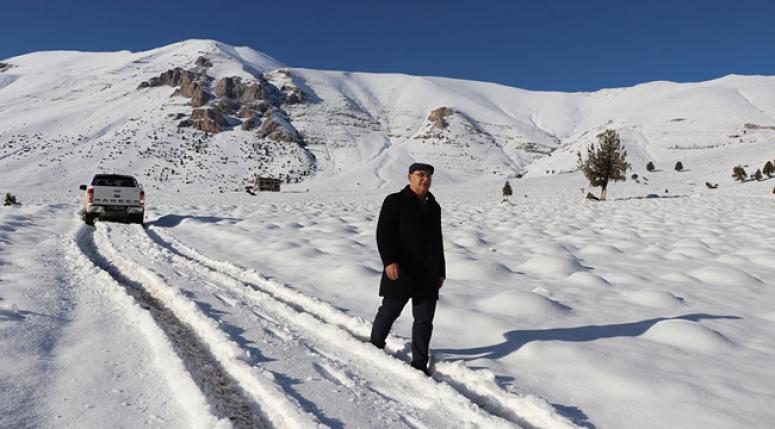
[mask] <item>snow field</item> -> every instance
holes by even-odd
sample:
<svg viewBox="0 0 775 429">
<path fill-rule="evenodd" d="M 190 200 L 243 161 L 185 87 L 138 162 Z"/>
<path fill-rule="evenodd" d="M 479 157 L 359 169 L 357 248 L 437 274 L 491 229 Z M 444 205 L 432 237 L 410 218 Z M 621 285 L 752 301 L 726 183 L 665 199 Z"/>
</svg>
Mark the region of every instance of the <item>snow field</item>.
<svg viewBox="0 0 775 429">
<path fill-rule="evenodd" d="M 0 427 L 32 427 L 54 419 L 47 419 L 42 410 L 49 392 L 40 391 L 39 386 L 57 374 L 56 366 L 60 364 L 51 351 L 59 336 L 64 335 L 65 328 L 61 322 L 62 318 L 76 306 L 72 283 L 63 278 L 61 261 L 57 256 L 40 248 L 59 247 L 58 239 L 50 234 L 41 234 L 36 224 L 55 210 L 48 206 L 22 207 L 4 207 L 0 212 L 0 343 L 0 389 L 3 398 L 0 402 Z M 48 285 L 61 283 L 65 286 L 61 288 L 52 288 Z M 62 396 L 50 395 L 60 402 L 64 401 Z M 34 272 L 42 267 L 45 272 Z"/>
<path fill-rule="evenodd" d="M 426 398 L 424 402 L 433 397 L 434 407 L 444 409 L 446 413 L 456 417 L 457 424 L 478 427 L 501 427 L 504 422 L 483 412 L 467 398 L 461 397 L 459 393 L 445 385 L 428 382 L 422 374 L 410 368 L 402 361 L 385 356 L 383 352 L 375 349 L 367 343 L 328 321 L 329 317 L 320 318 L 304 306 L 304 302 L 318 302 L 317 309 L 329 307 L 323 314 L 334 315 L 334 318 L 346 319 L 345 315 L 336 310 L 332 311 L 330 306 L 313 299 L 299 299 L 302 295 L 294 292 L 289 295 L 291 301 L 279 300 L 271 294 L 260 290 L 266 289 L 265 280 L 253 272 L 245 272 L 235 267 L 229 267 L 254 278 L 251 285 L 264 284 L 261 289 L 248 289 L 250 299 L 255 301 L 256 306 L 265 310 L 271 308 L 277 310 L 274 319 L 286 320 L 299 327 L 303 336 L 319 336 L 318 344 L 335 345 L 356 356 L 345 356 L 347 367 L 354 368 L 365 368 L 377 364 L 382 370 L 391 374 L 377 373 L 384 380 L 397 381 L 396 375 L 408 379 L 402 383 L 402 395 L 415 395 L 408 386 L 413 383 L 419 383 L 421 396 L 409 396 L 415 399 Z M 239 280 L 227 274 L 218 272 L 205 267 L 204 271 L 217 276 L 219 284 L 233 284 L 232 287 L 245 289 L 245 285 Z M 541 427 L 563 427 L 564 419 L 555 416 L 554 426 L 550 425 Z M 526 419 L 520 418 L 516 412 L 510 416 L 519 422 L 529 420 L 531 416 Z M 276 290 L 288 289 L 276 283 L 271 289 Z M 417 415 L 418 421 L 425 420 L 429 416 Z M 347 324 L 353 325 L 358 321 L 351 321 Z M 187 249 L 186 253 L 190 254 L 192 249 Z M 342 355 L 340 350 L 334 354 Z M 229 264 L 221 262 L 222 266 Z M 382 389 L 389 388 L 382 385 Z"/>
<path fill-rule="evenodd" d="M 284 309 L 287 312 L 291 312 L 291 316 L 283 315 L 281 305 L 281 312 L 278 314 L 274 312 L 270 312 L 268 320 L 280 320 L 280 329 L 285 332 L 285 336 L 289 335 L 287 326 L 288 321 L 285 321 L 290 317 L 294 317 L 291 321 L 297 324 L 301 323 L 302 328 L 303 327 L 311 323 L 314 328 L 316 326 L 314 321 L 304 320 L 309 317 L 302 313 L 300 314 L 294 314 L 296 312 L 289 308 Z M 428 414 L 428 410 L 425 410 L 421 413 L 413 412 L 410 410 L 403 410 L 402 415 L 414 416 L 415 421 L 427 421 L 429 417 L 433 417 L 433 413 Z M 269 299 L 269 300 L 262 301 L 260 306 L 254 306 L 254 313 L 264 313 L 267 308 L 273 308 L 273 300 Z M 401 365 L 401 370 L 407 371 L 412 380 L 418 380 L 422 381 L 426 378 L 416 371 L 407 368 L 402 364 L 398 364 Z M 394 393 L 391 388 L 384 385 L 379 387 L 380 390 L 375 390 L 378 392 L 383 392 L 379 395 L 386 395 L 391 398 Z M 500 426 L 496 420 L 492 422 L 492 418 L 485 415 L 480 412 L 486 419 L 486 425 L 489 426 L 494 424 L 496 428 Z M 316 360 L 326 360 L 322 357 L 331 356 L 330 352 L 322 352 L 322 354 L 318 352 L 314 354 Z M 372 357 L 381 355 L 382 353 L 370 347 L 365 347 L 366 353 L 372 353 Z M 462 417 L 458 415 L 457 417 L 461 419 L 459 423 L 466 425 L 466 421 L 470 420 L 470 416 L 463 415 Z M 290 338 L 287 340 L 295 342 L 304 340 L 298 338 L 298 335 L 291 334 Z M 348 368 L 352 366 L 351 357 L 345 357 L 345 368 Z M 227 292 L 224 288 L 219 287 L 217 288 L 220 293 L 220 299 L 222 299 Z M 388 408 L 380 410 L 380 412 L 384 413 L 395 407 L 390 405 L 393 401 L 388 401 Z M 131 235 L 122 238 L 117 242 L 132 241 Z M 150 252 L 151 248 L 143 248 L 141 253 L 149 253 L 153 254 L 155 252 Z M 407 387 L 402 385 L 401 391 L 402 395 L 406 395 L 408 392 L 406 391 Z M 186 270 L 190 273 L 191 267 L 187 266 L 188 267 L 176 269 L 179 271 Z M 368 367 L 367 362 L 362 362 L 358 365 L 362 367 Z M 242 301 L 245 298 L 233 297 L 236 302 Z M 326 342 L 328 337 L 324 335 L 320 342 Z M 307 330 L 303 330 L 301 334 L 311 335 Z M 445 421 L 451 417 L 444 415 L 442 422 Z M 329 366 L 327 365 L 326 373 L 332 372 Z M 123 248 L 121 253 L 127 253 L 128 248 Z M 283 332 L 274 332 L 279 336 L 283 336 Z M 468 401 L 464 402 L 468 402 L 468 407 L 476 407 Z M 357 342 L 356 345 L 363 347 L 362 342 Z M 204 268 L 199 269 L 206 272 L 211 270 Z M 376 389 L 378 387 L 370 386 L 366 386 L 372 389 Z M 223 280 L 222 278 L 217 284 L 222 284 Z M 244 293 L 244 291 L 237 291 L 240 295 Z M 378 375 L 385 377 L 385 374 L 378 373 Z M 213 287 L 214 283 L 209 283 L 209 286 Z M 325 330 L 325 324 L 320 326 Z M 451 411 L 445 408 L 447 414 Z M 353 419 L 353 416 L 346 416 L 350 419 Z M 239 286 L 245 288 L 239 284 L 235 284 L 235 286 Z M 396 421 L 390 425 L 397 425 Z M 267 317 L 262 315 L 266 322 Z M 481 426 L 481 424 L 473 424 L 476 426 Z M 435 425 L 442 424 L 437 422 Z M 380 401 L 384 402 L 385 398 Z M 419 399 L 418 397 L 414 397 L 415 399 Z M 440 416 L 436 416 L 436 418 L 440 418 Z M 428 400 L 421 400 L 424 402 Z M 448 422 L 443 424 L 450 424 Z M 403 402 L 402 400 L 399 404 Z M 411 392 L 410 388 L 409 392 Z M 373 418 L 372 414 L 371 418 Z M 388 390 L 381 390 L 386 389 Z"/>
<path fill-rule="evenodd" d="M 766 241 L 766 232 L 774 227 L 771 218 L 760 214 L 772 209 L 772 200 L 725 194 L 704 194 L 662 199 L 615 199 L 603 204 L 562 197 L 537 197 L 555 185 L 541 179 L 519 182 L 519 190 L 532 196 L 506 204 L 476 189 L 438 187 L 437 196 L 442 204 L 449 277 L 442 291 L 432 344 L 438 379 L 449 363 L 488 369 L 496 375 L 494 385 L 513 396 L 533 394 L 548 401 L 557 412 L 583 426 L 588 423 L 605 427 L 716 427 L 775 420 L 765 405 L 771 398 L 764 385 L 775 376 L 767 357 L 771 350 L 772 311 L 765 305 L 772 268 L 765 260 L 775 260 L 775 248 Z M 149 229 L 180 252 L 257 286 L 265 285 L 258 279 L 251 279 L 241 267 L 257 267 L 269 283 L 278 283 L 278 293 L 313 295 L 362 324 L 337 320 L 358 338 L 367 338 L 369 321 L 378 304 L 379 263 L 373 233 L 382 195 L 342 194 L 270 194 L 248 199 L 226 195 L 219 204 L 184 197 L 174 204 L 188 214 L 168 223 L 164 216 Z M 406 356 L 411 317 L 404 315 L 397 322 L 387 348 L 398 356 Z M 523 265 L 549 256 L 556 258 L 529 271 Z M 637 190 L 635 183 L 616 189 L 624 195 Z M 329 317 L 330 310 L 321 310 L 321 317 Z M 160 214 L 172 211 L 159 205 Z"/>
<path fill-rule="evenodd" d="M 176 251 L 234 279 L 245 283 L 271 297 L 296 309 L 301 309 L 312 316 L 317 322 L 307 328 L 314 332 L 322 331 L 322 327 L 331 328 L 336 327 L 350 334 L 352 339 L 333 328 L 330 340 L 339 343 L 343 341 L 352 343 L 353 337 L 361 348 L 367 340 L 372 326 L 360 318 L 353 318 L 331 305 L 313 297 L 310 297 L 276 281 L 267 279 L 253 270 L 247 270 L 228 262 L 214 260 L 183 244 L 165 232 L 152 226 L 151 231 L 156 234 Z M 564 428 L 577 427 L 561 416 L 543 400 L 532 395 L 520 395 L 503 390 L 494 382 L 495 376 L 490 371 L 484 370 L 475 371 L 458 364 L 437 363 L 434 369 L 433 377 L 448 384 L 490 412 L 515 422 L 530 427 L 553 428 Z M 412 345 L 405 339 L 390 334 L 386 349 L 406 361 Z M 414 371 L 404 367 L 397 368 L 393 365 L 392 370 L 398 370 L 402 374 L 408 370 L 414 376 Z M 368 344 L 364 347 L 373 355 L 373 351 Z"/>
</svg>

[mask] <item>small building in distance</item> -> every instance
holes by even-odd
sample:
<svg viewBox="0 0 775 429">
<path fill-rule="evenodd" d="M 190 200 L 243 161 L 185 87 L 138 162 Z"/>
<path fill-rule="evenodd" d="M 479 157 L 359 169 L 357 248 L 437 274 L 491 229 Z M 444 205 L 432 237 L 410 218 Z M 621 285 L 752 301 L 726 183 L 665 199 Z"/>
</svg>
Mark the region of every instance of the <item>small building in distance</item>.
<svg viewBox="0 0 775 429">
<path fill-rule="evenodd" d="M 280 188 L 281 180 L 279 179 L 260 177 L 256 177 L 253 188 L 255 192 L 269 191 L 270 192 L 280 192 Z"/>
</svg>

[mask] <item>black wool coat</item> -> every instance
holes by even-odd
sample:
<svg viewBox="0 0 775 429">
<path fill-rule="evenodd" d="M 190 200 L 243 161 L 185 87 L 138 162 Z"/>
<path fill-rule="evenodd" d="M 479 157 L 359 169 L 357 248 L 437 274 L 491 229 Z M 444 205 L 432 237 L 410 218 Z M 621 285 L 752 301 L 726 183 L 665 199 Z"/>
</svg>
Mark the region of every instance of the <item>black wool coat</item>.
<svg viewBox="0 0 775 429">
<path fill-rule="evenodd" d="M 429 193 L 426 210 L 422 208 L 419 200 L 407 185 L 402 191 L 386 196 L 380 212 L 377 228 L 377 243 L 380 256 L 384 267 L 396 262 L 399 264 L 399 276 L 397 280 L 389 280 L 383 268 L 379 296 L 400 299 L 414 298 L 419 300 L 438 299 L 439 278 L 446 277 L 441 224 L 441 209 L 433 195 Z"/>
</svg>

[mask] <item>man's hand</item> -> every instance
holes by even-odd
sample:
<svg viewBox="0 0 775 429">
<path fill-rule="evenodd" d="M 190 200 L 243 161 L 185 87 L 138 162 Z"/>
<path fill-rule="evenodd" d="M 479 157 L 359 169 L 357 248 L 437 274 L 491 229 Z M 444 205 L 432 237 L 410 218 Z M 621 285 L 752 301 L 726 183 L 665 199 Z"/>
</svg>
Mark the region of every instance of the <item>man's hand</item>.
<svg viewBox="0 0 775 429">
<path fill-rule="evenodd" d="M 445 279 L 444 277 L 439 277 L 438 284 L 438 288 L 441 289 L 444 283 Z"/>
<path fill-rule="evenodd" d="M 393 281 L 398 279 L 399 275 L 399 267 L 398 263 L 392 263 L 385 267 L 385 272 L 388 278 Z"/>
</svg>

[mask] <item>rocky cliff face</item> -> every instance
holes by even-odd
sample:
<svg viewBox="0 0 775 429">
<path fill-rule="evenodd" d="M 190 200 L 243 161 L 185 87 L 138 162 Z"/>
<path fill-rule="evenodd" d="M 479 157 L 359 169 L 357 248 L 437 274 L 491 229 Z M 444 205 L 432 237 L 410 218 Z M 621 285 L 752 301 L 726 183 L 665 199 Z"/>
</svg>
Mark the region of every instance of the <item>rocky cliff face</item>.
<svg viewBox="0 0 775 429">
<path fill-rule="evenodd" d="M 258 132 L 258 136 L 261 138 L 269 138 L 276 141 L 282 141 L 302 144 L 302 140 L 298 132 L 291 124 L 287 114 L 279 109 L 273 109 L 267 116 L 263 122 Z"/>
<path fill-rule="evenodd" d="M 427 120 L 433 123 L 434 127 L 440 129 L 446 128 L 448 124 L 447 123 L 444 118 L 452 115 L 456 113 L 454 110 L 446 107 L 442 107 L 432 110 L 428 116 Z"/>
<path fill-rule="evenodd" d="M 204 106 L 211 97 L 209 93 L 205 89 L 208 85 L 210 80 L 206 74 L 192 70 L 184 70 L 180 66 L 162 73 L 159 77 L 154 77 L 147 81 L 140 83 L 138 89 L 158 87 L 163 85 L 176 87 L 176 91 L 172 95 L 181 95 L 191 99 L 191 106 L 196 107 Z"/>
<path fill-rule="evenodd" d="M 288 115 L 283 109 L 283 105 L 292 105 L 304 103 L 310 98 L 299 88 L 288 83 L 278 88 L 261 75 L 257 75 L 254 80 L 247 81 L 238 76 L 227 76 L 214 81 L 207 73 L 207 69 L 212 67 L 212 62 L 204 56 L 200 56 L 195 63 L 196 67 L 188 70 L 178 67 L 165 71 L 161 75 L 140 83 L 138 90 L 166 86 L 176 87 L 171 96 L 181 96 L 191 99 L 192 112 L 190 116 L 178 123 L 178 127 L 190 127 L 210 133 L 217 133 L 230 129 L 230 124 L 239 124 L 242 131 L 250 131 L 260 126 L 256 136 L 280 142 L 303 144 L 303 140 Z"/>
</svg>

